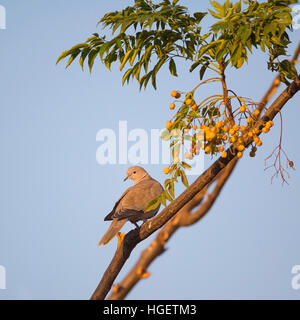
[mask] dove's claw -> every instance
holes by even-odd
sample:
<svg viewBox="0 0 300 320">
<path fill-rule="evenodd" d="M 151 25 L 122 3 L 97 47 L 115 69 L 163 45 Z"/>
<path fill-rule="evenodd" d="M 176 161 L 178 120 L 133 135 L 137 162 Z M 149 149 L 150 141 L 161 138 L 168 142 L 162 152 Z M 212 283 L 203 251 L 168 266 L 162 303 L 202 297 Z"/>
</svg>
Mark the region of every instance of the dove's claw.
<svg viewBox="0 0 300 320">
<path fill-rule="evenodd" d="M 136 229 L 140 228 L 138 224 L 136 222 L 132 222 L 136 227 Z"/>
</svg>

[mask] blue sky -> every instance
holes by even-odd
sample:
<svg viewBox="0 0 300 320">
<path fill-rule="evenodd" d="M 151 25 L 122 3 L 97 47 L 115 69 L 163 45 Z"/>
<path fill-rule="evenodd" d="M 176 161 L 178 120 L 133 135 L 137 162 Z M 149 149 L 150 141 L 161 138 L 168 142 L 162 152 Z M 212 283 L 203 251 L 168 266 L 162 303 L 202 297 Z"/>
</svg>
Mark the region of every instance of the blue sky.
<svg viewBox="0 0 300 320">
<path fill-rule="evenodd" d="M 171 101 L 169 93 L 174 89 L 188 91 L 199 82 L 197 71 L 191 75 L 186 64 L 179 65 L 180 78 L 173 78 L 166 72 L 160 73 L 157 92 L 150 88 L 140 92 L 136 82 L 122 88 L 121 75 L 117 66 L 110 72 L 97 62 L 92 73 L 82 72 L 77 62 L 66 71 L 63 64 L 54 65 L 60 52 L 82 41 L 100 28 L 95 25 L 106 12 L 119 9 L 133 2 L 117 0 L 112 2 L 91 0 L 85 1 L 23 1 L 1 0 L 7 11 L 7 30 L 0 30 L 1 52 L 0 66 L 1 74 L 0 142 L 1 146 L 0 169 L 0 212 L 0 265 L 5 266 L 7 290 L 0 290 L 0 299 L 87 299 L 92 294 L 115 251 L 116 241 L 99 248 L 95 245 L 109 226 L 103 219 L 120 195 L 131 184 L 122 182 L 128 165 L 99 165 L 96 161 L 96 151 L 99 146 L 95 136 L 101 128 L 111 128 L 117 131 L 119 120 L 128 120 L 128 129 L 141 128 L 149 131 L 153 128 L 162 128 L 171 115 L 168 105 Z M 214 207 L 205 218 L 196 225 L 178 231 L 167 245 L 168 250 L 149 267 L 152 276 L 140 282 L 127 299 L 300 299 L 300 291 L 291 288 L 292 266 L 300 264 L 300 214 L 298 202 L 300 183 L 299 171 L 291 172 L 290 185 L 282 187 L 280 180 L 269 183 L 272 173 L 264 170 L 264 161 L 279 141 L 279 122 L 276 118 L 274 129 L 263 138 L 263 145 L 255 158 L 243 157 Z M 258 102 L 275 76 L 266 69 L 266 56 L 256 52 L 244 69 L 230 71 L 228 75 L 229 88 Z M 299 93 L 283 110 L 284 126 L 284 147 L 297 169 L 300 155 L 298 131 L 300 114 L 299 108 L 300 98 Z M 153 235 L 136 248 L 118 279 L 123 277 L 153 237 Z M 164 181 L 163 164 L 144 166 L 154 178 Z M 206 10 L 209 5 L 207 1 L 183 0 L 192 11 Z M 220 89 L 211 85 L 199 93 L 206 96 Z M 297 29 L 290 37 L 295 42 L 290 49 L 291 54 L 300 34 Z M 212 161 L 206 156 L 205 167 Z M 129 224 L 124 230 L 131 230 Z"/>
</svg>

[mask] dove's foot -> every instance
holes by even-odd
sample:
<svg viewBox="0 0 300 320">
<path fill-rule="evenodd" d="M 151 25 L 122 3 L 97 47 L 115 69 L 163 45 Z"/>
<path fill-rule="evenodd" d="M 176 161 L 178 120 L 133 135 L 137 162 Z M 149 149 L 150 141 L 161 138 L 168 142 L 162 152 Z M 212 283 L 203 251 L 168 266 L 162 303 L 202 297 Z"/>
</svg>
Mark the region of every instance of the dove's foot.
<svg viewBox="0 0 300 320">
<path fill-rule="evenodd" d="M 136 226 L 136 230 L 137 229 L 141 227 L 136 223 L 138 222 L 134 222 L 130 221 Z"/>
</svg>

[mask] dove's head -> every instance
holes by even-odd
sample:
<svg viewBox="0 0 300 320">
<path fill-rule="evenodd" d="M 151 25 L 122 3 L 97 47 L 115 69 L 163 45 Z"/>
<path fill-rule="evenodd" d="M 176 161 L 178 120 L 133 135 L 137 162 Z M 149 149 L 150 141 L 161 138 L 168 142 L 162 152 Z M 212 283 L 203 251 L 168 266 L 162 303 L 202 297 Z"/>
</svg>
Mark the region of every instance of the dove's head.
<svg viewBox="0 0 300 320">
<path fill-rule="evenodd" d="M 123 180 L 125 181 L 128 179 L 130 179 L 134 181 L 134 184 L 136 184 L 142 180 L 145 179 L 150 178 L 150 175 L 147 173 L 148 172 L 141 167 L 139 166 L 131 166 L 133 167 L 129 167 L 126 172 L 126 178 Z"/>
</svg>

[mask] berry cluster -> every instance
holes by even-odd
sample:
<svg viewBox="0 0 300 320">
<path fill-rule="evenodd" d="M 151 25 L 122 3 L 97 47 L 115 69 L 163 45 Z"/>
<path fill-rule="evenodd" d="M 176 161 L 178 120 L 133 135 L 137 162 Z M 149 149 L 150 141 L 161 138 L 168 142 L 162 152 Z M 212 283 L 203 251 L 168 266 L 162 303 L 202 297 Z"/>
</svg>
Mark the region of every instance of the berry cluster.
<svg viewBox="0 0 300 320">
<path fill-rule="evenodd" d="M 262 132 L 267 134 L 273 125 L 273 121 L 266 121 L 259 130 L 256 125 L 261 111 L 255 108 L 255 103 L 251 102 L 246 103 L 242 98 L 238 97 L 240 105 L 237 109 L 233 111 L 233 116 L 231 119 L 225 111 L 221 112 L 221 108 L 216 108 L 216 104 L 212 105 L 210 111 L 208 106 L 202 103 L 197 105 L 192 95 L 187 94 L 183 103 L 181 101 L 181 106 L 177 113 L 177 120 L 179 113 L 184 111 L 188 122 L 167 121 L 166 128 L 171 131 L 173 129 L 194 129 L 193 137 L 195 141 L 192 145 L 190 152 L 185 152 L 185 158 L 191 159 L 200 152 L 196 147 L 197 142 L 201 142 L 201 146 L 204 150 L 206 154 L 212 154 L 210 155 L 220 154 L 221 157 L 226 158 L 228 153 L 224 150 L 231 144 L 236 143 L 238 152 L 236 157 L 241 158 L 245 149 L 245 143 L 246 139 L 251 138 L 253 142 L 250 153 L 250 157 L 254 157 L 258 148 L 263 144 L 258 135 Z M 171 96 L 176 99 L 180 99 L 181 94 L 175 90 L 171 92 Z M 176 101 L 170 104 L 169 107 L 173 111 L 176 107 Z M 168 168 L 164 168 L 164 173 L 169 173 Z M 223 105 L 221 101 L 219 106 Z"/>
</svg>

